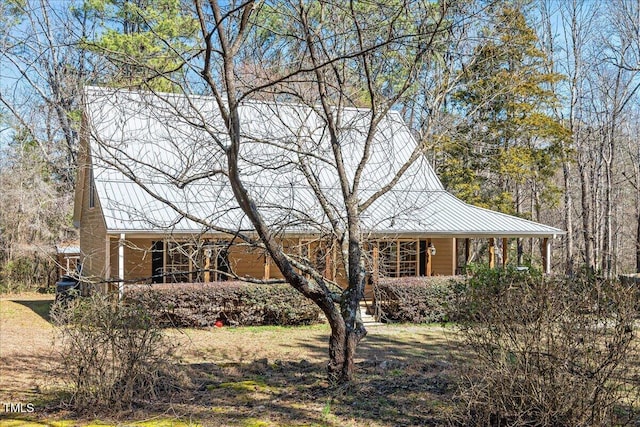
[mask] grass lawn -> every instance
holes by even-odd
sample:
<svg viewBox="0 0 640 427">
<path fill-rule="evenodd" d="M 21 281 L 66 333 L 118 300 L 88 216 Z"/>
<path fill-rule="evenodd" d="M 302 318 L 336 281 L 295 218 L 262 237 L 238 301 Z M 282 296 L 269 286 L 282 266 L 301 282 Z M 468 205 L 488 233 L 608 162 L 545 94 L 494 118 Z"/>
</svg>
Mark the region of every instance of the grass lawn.
<svg viewBox="0 0 640 427">
<path fill-rule="evenodd" d="M 57 376 L 55 330 L 48 321 L 48 310 L 53 297 L 34 294 L 21 294 L 0 298 L 0 403 L 33 403 L 34 412 L 20 414 L 8 413 L 0 406 L 0 426 L 94 426 L 113 425 L 146 427 L 183 426 L 364 426 L 439 425 L 446 421 L 451 405 L 455 377 L 451 361 L 458 356 L 455 331 L 438 325 L 390 325 L 370 326 L 368 335 L 360 345 L 357 360 L 358 380 L 347 388 L 330 388 L 326 381 L 327 346 L 329 329 L 327 325 L 291 328 L 277 327 L 258 327 L 166 330 L 169 337 L 177 346 L 180 359 L 191 385 L 162 402 L 151 403 L 125 413 L 96 414 L 77 421 L 56 398 L 60 385 Z"/>
</svg>

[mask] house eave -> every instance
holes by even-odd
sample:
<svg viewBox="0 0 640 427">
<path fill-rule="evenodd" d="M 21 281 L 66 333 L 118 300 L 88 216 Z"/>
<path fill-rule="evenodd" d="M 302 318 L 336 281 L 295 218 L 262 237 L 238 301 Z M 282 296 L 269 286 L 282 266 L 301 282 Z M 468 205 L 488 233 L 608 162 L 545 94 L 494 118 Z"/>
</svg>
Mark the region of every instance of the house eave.
<svg viewBox="0 0 640 427">
<path fill-rule="evenodd" d="M 476 238 L 551 238 L 555 239 L 566 234 L 566 231 L 559 230 L 547 231 L 528 232 L 518 231 L 460 231 L 418 231 L 396 230 L 362 232 L 369 238 Z M 213 231 L 204 233 L 201 229 L 187 230 L 173 230 L 161 229 L 153 230 L 119 229 L 108 229 L 107 234 L 112 237 L 118 237 L 123 233 L 129 238 L 165 238 L 169 235 L 174 236 L 190 237 L 195 236 L 201 237 L 208 236 L 223 236 L 233 234 Z M 317 231 L 305 230 L 307 231 L 293 231 L 284 233 L 286 236 L 300 238 L 320 235 Z M 245 234 L 250 235 L 255 235 L 255 231 L 246 231 Z"/>
</svg>

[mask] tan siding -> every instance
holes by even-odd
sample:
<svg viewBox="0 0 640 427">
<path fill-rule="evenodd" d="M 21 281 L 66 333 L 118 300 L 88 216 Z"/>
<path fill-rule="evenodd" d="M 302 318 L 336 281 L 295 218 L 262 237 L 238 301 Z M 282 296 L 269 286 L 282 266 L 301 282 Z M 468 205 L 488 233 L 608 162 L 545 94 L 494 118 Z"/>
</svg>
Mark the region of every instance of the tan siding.
<svg viewBox="0 0 640 427">
<path fill-rule="evenodd" d="M 124 257 L 125 261 L 125 275 L 124 279 L 127 281 L 137 280 L 142 281 L 148 281 L 152 274 L 152 256 L 151 249 L 153 240 L 149 239 L 125 239 Z M 119 261 L 118 248 L 118 239 L 112 239 L 110 243 L 111 275 L 112 280 L 118 278 Z"/>
<path fill-rule="evenodd" d="M 284 277 L 283 275 L 277 266 L 271 260 L 270 271 L 270 278 L 273 279 L 283 279 Z"/>
<path fill-rule="evenodd" d="M 111 266 L 110 271 L 110 278 L 114 279 L 118 278 L 118 240 L 116 239 L 111 239 L 110 244 L 110 261 Z"/>
<path fill-rule="evenodd" d="M 455 247 L 453 238 L 432 238 L 431 241 L 436 249 L 436 255 L 432 257 L 432 275 L 454 275 L 455 271 L 453 265 Z"/>
<path fill-rule="evenodd" d="M 139 279 L 148 280 L 152 274 L 152 255 L 151 251 L 152 247 L 152 241 L 147 239 L 127 239 L 124 253 L 125 259 L 125 280 L 132 280 Z"/>
<path fill-rule="evenodd" d="M 89 171 L 91 167 L 91 161 L 85 136 L 81 142 L 79 149 L 79 157 L 78 180 L 76 186 L 76 195 L 74 203 L 74 221 L 78 221 L 80 246 L 82 269 L 83 276 L 89 281 L 95 283 L 102 282 L 106 276 L 107 268 L 105 261 L 107 239 L 106 230 L 99 199 L 95 197 L 95 207 L 89 208 L 89 192 L 91 175 Z M 103 283 L 96 286 L 100 290 L 107 289 Z"/>
<path fill-rule="evenodd" d="M 296 254 L 300 254 L 300 246 L 299 239 L 295 238 L 293 239 L 285 239 L 281 242 L 283 247 L 287 253 Z M 284 277 L 278 267 L 272 262 L 270 268 L 270 278 L 275 279 L 283 279 Z"/>
<path fill-rule="evenodd" d="M 83 270 L 83 275 L 92 281 L 100 281 L 106 277 L 105 255 L 106 253 L 106 227 L 105 227 L 99 200 L 96 199 L 95 208 L 89 208 L 88 195 L 86 191 L 82 203 L 82 212 L 80 224 L 80 245 Z M 85 174 L 85 179 L 89 180 L 89 174 Z M 88 187 L 88 183 L 85 183 Z"/>
<path fill-rule="evenodd" d="M 264 266 L 265 258 L 262 251 L 251 251 L 246 248 L 240 247 L 232 247 L 229 252 L 229 262 L 232 269 L 239 277 L 249 277 L 262 279 L 264 275 Z M 272 268 L 272 271 L 277 269 Z"/>
<path fill-rule="evenodd" d="M 152 242 L 158 238 L 136 238 L 126 240 L 125 253 L 125 280 L 148 280 L 152 274 Z M 92 251 L 92 257 L 87 257 L 88 267 L 95 271 L 102 272 L 104 268 L 104 254 L 106 234 L 100 217 L 94 214 L 100 210 L 96 208 L 84 216 L 87 226 L 82 228 L 81 243 L 84 251 L 88 249 Z M 229 262 L 236 273 L 241 277 L 263 278 L 265 257 L 262 251 L 237 246 L 231 248 L 229 254 Z M 453 238 L 431 238 L 432 242 L 436 248 L 437 254 L 432 257 L 432 275 L 451 275 L 455 274 L 454 261 L 455 242 Z M 110 242 L 110 275 L 112 279 L 118 279 L 118 239 L 114 237 Z M 339 262 L 335 262 L 335 281 L 341 286 L 346 287 L 347 283 L 344 270 Z M 282 243 L 292 252 L 299 251 L 299 245 L 296 239 L 288 239 Z M 282 278 L 282 274 L 275 265 L 271 263 L 270 272 L 270 278 Z M 104 277 L 104 274 L 96 274 L 97 277 Z M 94 234 L 89 233 L 90 229 L 94 229 Z M 368 286 L 367 291 L 371 292 Z"/>
<path fill-rule="evenodd" d="M 344 268 L 343 269 L 342 263 L 337 263 L 336 269 L 336 273 L 335 282 L 340 286 L 344 288 L 346 288 L 348 284 L 347 279 L 347 275 Z"/>
</svg>

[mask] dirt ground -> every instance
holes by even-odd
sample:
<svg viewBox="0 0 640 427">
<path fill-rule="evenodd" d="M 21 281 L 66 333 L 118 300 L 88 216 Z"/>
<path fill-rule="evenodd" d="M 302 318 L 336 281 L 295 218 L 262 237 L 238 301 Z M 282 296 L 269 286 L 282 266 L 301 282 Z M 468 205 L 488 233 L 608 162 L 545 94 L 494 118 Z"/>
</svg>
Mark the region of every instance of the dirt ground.
<svg viewBox="0 0 640 427">
<path fill-rule="evenodd" d="M 405 326 L 373 325 L 368 328 L 369 334 L 360 345 L 357 362 L 359 379 L 348 388 L 329 388 L 325 374 L 329 329 L 327 325 L 291 328 L 273 327 L 225 328 L 167 330 L 170 341 L 176 344 L 181 365 L 190 379 L 190 386 L 163 401 L 141 406 L 125 413 L 84 415 L 81 419 L 63 408 L 55 398 L 61 386 L 56 363 L 58 351 L 54 327 L 49 323 L 48 312 L 53 297 L 36 294 L 22 294 L 0 298 L 0 403 L 32 403 L 34 411 L 20 414 L 8 413 L 0 405 L 0 426 L 40 425 L 71 426 L 97 425 L 95 419 L 101 419 L 101 425 L 177 426 L 267 426 L 290 425 L 350 426 L 440 425 L 446 420 L 453 392 L 451 361 L 456 355 L 457 344 L 452 330 L 438 326 Z"/>
</svg>

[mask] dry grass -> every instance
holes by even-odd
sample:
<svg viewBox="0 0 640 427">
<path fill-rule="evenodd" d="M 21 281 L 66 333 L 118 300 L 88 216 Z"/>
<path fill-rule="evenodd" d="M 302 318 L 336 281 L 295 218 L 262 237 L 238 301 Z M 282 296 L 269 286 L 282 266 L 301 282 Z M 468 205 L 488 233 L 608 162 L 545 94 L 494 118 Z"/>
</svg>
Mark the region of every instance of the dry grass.
<svg viewBox="0 0 640 427">
<path fill-rule="evenodd" d="M 47 385 L 48 375 L 53 367 L 56 353 L 52 345 L 54 332 L 54 328 L 49 322 L 48 313 L 53 297 L 49 295 L 35 294 L 22 294 L 4 297 L 0 300 L 0 402 L 20 402 L 33 401 Z"/>
<path fill-rule="evenodd" d="M 95 415 L 123 421 L 107 421 L 107 425 L 133 425 L 133 421 L 150 420 L 147 425 L 264 426 L 287 425 L 348 426 L 438 425 L 446 419 L 453 394 L 451 360 L 457 356 L 457 343 L 452 330 L 438 326 L 371 326 L 358 354 L 358 382 L 347 388 L 330 388 L 324 379 L 329 326 L 318 326 L 290 328 L 274 327 L 168 330 L 171 340 L 178 344 L 179 355 L 189 377 L 188 385 L 163 402 L 147 402 L 134 412 Z M 0 425 L 16 425 L 26 419 L 37 422 L 83 425 L 91 424 L 90 420 L 68 421 L 73 415 L 56 405 L 55 358 L 56 350 L 52 344 L 55 330 L 48 322 L 47 313 L 52 297 L 24 294 L 1 298 L 0 303 L 0 402 L 36 402 L 36 412 L 30 415 L 0 414 Z"/>
</svg>

